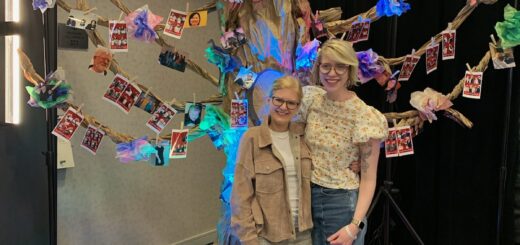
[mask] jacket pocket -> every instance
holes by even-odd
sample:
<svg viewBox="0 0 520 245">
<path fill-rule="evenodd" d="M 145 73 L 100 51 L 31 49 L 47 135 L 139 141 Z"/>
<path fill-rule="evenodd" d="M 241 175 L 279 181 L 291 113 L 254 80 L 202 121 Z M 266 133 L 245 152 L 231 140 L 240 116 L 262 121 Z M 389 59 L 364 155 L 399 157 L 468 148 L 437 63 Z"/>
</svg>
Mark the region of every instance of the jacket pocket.
<svg viewBox="0 0 520 245">
<path fill-rule="evenodd" d="M 284 178 L 283 167 L 280 162 L 271 160 L 261 161 L 255 162 L 255 172 L 256 184 L 255 191 L 261 193 L 274 193 L 282 190 L 284 186 Z"/>
</svg>

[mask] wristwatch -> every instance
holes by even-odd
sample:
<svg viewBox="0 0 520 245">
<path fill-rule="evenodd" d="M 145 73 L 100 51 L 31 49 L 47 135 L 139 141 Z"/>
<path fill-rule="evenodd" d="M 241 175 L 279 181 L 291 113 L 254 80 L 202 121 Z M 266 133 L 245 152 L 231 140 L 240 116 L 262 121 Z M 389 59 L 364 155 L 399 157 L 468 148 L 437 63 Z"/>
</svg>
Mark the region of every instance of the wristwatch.
<svg viewBox="0 0 520 245">
<path fill-rule="evenodd" d="M 353 217 L 351 223 L 355 225 L 361 230 L 364 228 L 365 224 L 363 221 L 358 220 L 354 218 Z"/>
</svg>

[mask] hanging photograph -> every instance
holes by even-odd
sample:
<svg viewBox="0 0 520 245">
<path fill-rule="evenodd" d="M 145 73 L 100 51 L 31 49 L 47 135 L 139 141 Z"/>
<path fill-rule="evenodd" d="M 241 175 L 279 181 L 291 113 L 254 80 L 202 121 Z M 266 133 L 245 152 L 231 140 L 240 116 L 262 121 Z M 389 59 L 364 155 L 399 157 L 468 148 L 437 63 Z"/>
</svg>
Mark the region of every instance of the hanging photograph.
<svg viewBox="0 0 520 245">
<path fill-rule="evenodd" d="M 109 38 L 110 50 L 113 52 L 128 52 L 128 35 L 127 26 L 125 21 L 120 21 L 110 20 L 109 23 Z"/>
<path fill-rule="evenodd" d="M 130 84 L 126 78 L 120 74 L 116 74 L 112 82 L 109 86 L 105 94 L 104 94 L 103 98 L 108 101 L 115 105 L 126 113 L 128 113 L 133 105 L 141 94 L 141 90 L 137 86 Z"/>
<path fill-rule="evenodd" d="M 436 70 L 438 65 L 438 58 L 439 44 L 437 43 L 433 44 L 435 45 L 430 45 L 426 50 L 426 70 L 427 74 L 428 74 Z"/>
<path fill-rule="evenodd" d="M 153 130 L 155 133 L 159 134 L 173 118 L 174 116 L 177 112 L 175 109 L 170 106 L 165 104 L 161 104 L 158 109 L 154 112 L 151 118 L 147 121 L 146 126 Z"/>
<path fill-rule="evenodd" d="M 455 58 L 456 38 L 456 32 L 455 30 L 451 30 L 449 31 L 444 31 L 441 33 L 442 37 L 442 60 L 446 60 L 453 59 Z"/>
<path fill-rule="evenodd" d="M 185 23 L 187 16 L 185 12 L 180 11 L 172 9 L 171 9 L 163 32 L 165 35 L 173 37 L 179 39 L 181 38 Z"/>
<path fill-rule="evenodd" d="M 184 28 L 190 28 L 203 27 L 207 25 L 207 11 L 200 11 L 196 12 L 189 12 L 187 15 L 187 20 L 185 23 Z"/>
<path fill-rule="evenodd" d="M 358 39 L 357 38 L 358 43 L 360 41 L 367 41 L 369 38 L 370 27 L 371 23 L 370 19 L 365 19 L 367 20 L 362 21 L 362 25 L 361 32 Z"/>
<path fill-rule="evenodd" d="M 247 38 L 242 28 L 240 26 L 240 28 L 229 30 L 222 35 L 220 39 L 221 44 L 223 48 L 227 50 L 231 50 L 239 47 L 247 43 Z"/>
<path fill-rule="evenodd" d="M 117 101 L 117 104 L 121 110 L 122 109 L 125 113 L 128 113 L 139 97 L 141 93 L 141 90 L 135 85 L 131 83 L 128 83 L 128 84 Z"/>
<path fill-rule="evenodd" d="M 203 104 L 199 103 L 186 103 L 185 106 L 185 110 L 184 125 L 190 127 L 196 126 L 200 124 L 202 118 Z"/>
<path fill-rule="evenodd" d="M 182 52 L 178 52 L 169 47 L 163 47 L 159 56 L 158 60 L 161 65 L 174 69 L 179 71 L 184 72 L 186 67 L 186 58 L 187 54 Z"/>
<path fill-rule="evenodd" d="M 397 128 L 398 146 L 399 157 L 400 156 L 402 156 L 414 154 L 413 144 L 412 135 L 412 131 L 410 127 L 408 126 L 404 126 L 406 127 L 401 127 Z"/>
<path fill-rule="evenodd" d="M 87 129 L 81 144 L 82 147 L 91 153 L 95 155 L 96 155 L 97 151 L 102 140 L 105 134 L 103 131 L 91 125 L 89 125 Z"/>
<path fill-rule="evenodd" d="M 104 47 L 100 46 L 99 45 L 96 49 L 89 66 L 88 65 L 89 70 L 93 71 L 97 73 L 102 73 L 106 76 L 112 60 L 112 54 L 110 50 Z"/>
<path fill-rule="evenodd" d="M 468 98 L 476 99 L 480 99 L 481 95 L 482 84 L 483 74 L 482 72 L 476 72 L 466 71 L 466 73 L 464 79 L 464 84 L 462 96 Z"/>
<path fill-rule="evenodd" d="M 79 29 L 94 30 L 95 30 L 97 23 L 97 16 L 93 14 L 89 13 L 85 14 L 85 12 L 79 10 L 73 9 L 71 9 L 66 23 L 67 26 Z"/>
<path fill-rule="evenodd" d="M 154 146 L 156 150 L 156 153 L 151 155 L 148 162 L 154 166 L 160 166 L 165 167 L 169 165 L 169 163 L 170 141 L 166 140 L 162 140 L 158 143 L 159 144 Z"/>
<path fill-rule="evenodd" d="M 245 99 L 241 100 L 233 99 L 231 103 L 231 127 L 234 128 L 240 128 L 247 127 L 248 125 L 248 103 L 247 99 Z"/>
<path fill-rule="evenodd" d="M 149 93 L 141 93 L 139 97 L 134 105 L 135 106 L 151 114 L 153 114 L 157 108 L 161 105 L 161 103 L 156 97 Z"/>
<path fill-rule="evenodd" d="M 489 46 L 490 47 L 490 51 L 493 63 L 495 69 L 504 69 L 511 68 L 516 66 L 514 58 L 513 50 L 514 49 L 510 48 L 503 49 L 500 44 L 496 46 L 492 43 L 490 43 Z"/>
<path fill-rule="evenodd" d="M 189 130 L 187 129 L 173 129 L 171 135 L 171 139 L 170 143 L 171 147 L 170 151 L 169 158 L 175 159 L 182 158 L 186 158 L 187 156 L 187 148 L 188 146 L 187 137 Z"/>
<path fill-rule="evenodd" d="M 420 56 L 411 55 L 407 55 L 403 64 L 401 70 L 399 74 L 398 81 L 407 81 L 409 80 L 414 69 L 416 65 L 420 59 Z"/>
<path fill-rule="evenodd" d="M 363 27 L 363 23 L 358 21 L 357 21 L 353 23 L 350 30 L 347 35 L 346 40 L 350 42 L 354 43 L 358 41 L 362 32 Z"/>
<path fill-rule="evenodd" d="M 61 118 L 54 129 L 53 128 L 52 134 L 58 137 L 67 141 L 70 141 L 73 135 L 81 124 L 81 121 L 82 123 L 84 117 L 73 108 L 69 107 L 65 113 Z"/>
<path fill-rule="evenodd" d="M 253 71 L 252 72 L 252 67 L 247 67 L 249 68 L 244 67 L 240 67 L 240 69 L 234 81 L 234 82 L 242 87 L 242 88 L 247 89 L 251 88 L 258 75 Z"/>
<path fill-rule="evenodd" d="M 395 157 L 399 155 L 398 148 L 397 136 L 397 132 L 396 128 L 389 128 L 388 138 L 385 141 L 385 154 L 386 158 Z"/>
</svg>

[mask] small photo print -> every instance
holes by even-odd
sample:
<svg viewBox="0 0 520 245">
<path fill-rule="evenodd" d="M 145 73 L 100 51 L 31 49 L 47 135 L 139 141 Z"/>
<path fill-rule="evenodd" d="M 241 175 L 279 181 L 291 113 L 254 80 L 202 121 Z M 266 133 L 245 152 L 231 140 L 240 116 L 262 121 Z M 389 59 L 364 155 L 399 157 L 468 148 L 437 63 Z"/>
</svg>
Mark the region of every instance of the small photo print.
<svg viewBox="0 0 520 245">
<path fill-rule="evenodd" d="M 179 39 L 181 38 L 185 23 L 186 22 L 187 14 L 184 12 L 172 9 L 171 8 L 163 33 L 166 35 Z"/>
<path fill-rule="evenodd" d="M 490 43 L 489 45 L 492 59 L 493 63 L 495 69 L 502 69 L 511 68 L 516 66 L 514 58 L 513 50 L 512 48 L 508 48 L 504 49 L 500 45 L 496 46 L 494 44 Z"/>
<path fill-rule="evenodd" d="M 248 125 L 248 103 L 247 99 L 239 100 L 233 99 L 231 103 L 231 127 L 234 128 L 240 128 L 247 127 Z"/>
<path fill-rule="evenodd" d="M 81 146 L 85 149 L 91 153 L 95 155 L 103 138 L 105 134 L 103 131 L 91 125 L 89 125 L 82 141 Z"/>
<path fill-rule="evenodd" d="M 180 158 L 186 158 L 187 154 L 188 146 L 187 137 L 189 130 L 187 129 L 181 129 L 179 130 L 173 129 L 171 135 L 171 139 L 170 143 L 171 147 L 170 151 L 169 158 L 175 159 Z"/>
<path fill-rule="evenodd" d="M 82 123 L 84 117 L 74 109 L 70 106 L 68 109 L 62 117 L 54 129 L 53 128 L 52 134 L 58 137 L 67 141 L 70 141 L 73 135 L 81 124 L 81 121 Z"/>
<path fill-rule="evenodd" d="M 90 13 L 86 14 L 82 11 L 74 9 L 71 9 L 66 24 L 67 26 L 79 29 L 94 30 L 95 30 L 97 23 L 97 16 L 93 14 Z"/>
<path fill-rule="evenodd" d="M 220 41 L 223 48 L 227 50 L 231 50 L 239 47 L 247 43 L 247 38 L 242 28 L 241 27 L 236 29 L 230 30 L 226 32 L 221 36 Z"/>
<path fill-rule="evenodd" d="M 110 20 L 109 23 L 109 38 L 110 50 L 113 52 L 128 52 L 128 33 L 127 26 L 125 21 L 120 21 Z"/>
<path fill-rule="evenodd" d="M 139 97 L 134 105 L 135 106 L 151 114 L 153 114 L 156 110 L 161 104 L 161 103 L 156 97 L 149 93 L 141 93 Z"/>
<path fill-rule="evenodd" d="M 440 34 L 442 34 L 442 60 L 447 60 L 456 58 L 455 57 L 456 37 L 456 32 L 455 30 L 451 30 L 449 31 L 444 31 Z"/>
<path fill-rule="evenodd" d="M 475 99 L 480 99 L 482 86 L 483 74 L 482 72 L 474 72 L 466 71 L 465 77 L 464 78 L 463 97 Z"/>
<path fill-rule="evenodd" d="M 111 50 L 101 46 L 98 46 L 95 51 L 88 68 L 92 71 L 98 73 L 102 73 L 106 76 L 107 75 L 107 71 L 109 68 L 112 61 L 112 55 Z"/>
<path fill-rule="evenodd" d="M 322 22 L 318 19 L 313 19 L 311 27 L 311 30 L 313 34 L 314 38 L 318 39 L 327 36 L 327 31 Z"/>
<path fill-rule="evenodd" d="M 163 47 L 158 60 L 161 65 L 174 69 L 179 71 L 184 72 L 186 67 L 186 59 L 187 55 L 188 54 L 175 51 L 172 49 L 168 47 Z"/>
<path fill-rule="evenodd" d="M 399 156 L 398 147 L 397 132 L 396 128 L 389 128 L 389 132 L 388 137 L 385 141 L 385 152 L 386 158 L 395 157 Z"/>
<path fill-rule="evenodd" d="M 156 133 L 160 133 L 173 118 L 174 116 L 177 112 L 175 109 L 170 106 L 166 104 L 161 104 L 158 109 L 154 112 L 151 118 L 147 121 L 146 125 Z"/>
<path fill-rule="evenodd" d="M 407 126 L 405 127 L 401 127 L 397 128 L 398 144 L 399 157 L 400 156 L 402 156 L 414 154 L 413 143 L 412 136 L 412 132 L 411 127 Z"/>
<path fill-rule="evenodd" d="M 203 27 L 207 25 L 207 11 L 200 11 L 196 12 L 189 12 L 187 15 L 187 20 L 185 23 L 184 28 L 188 28 Z"/>
<path fill-rule="evenodd" d="M 129 83 L 122 93 L 121 94 L 117 101 L 117 104 L 121 110 L 122 109 L 125 113 L 128 113 L 139 97 L 141 93 L 141 90 L 136 86 L 130 83 Z"/>
<path fill-rule="evenodd" d="M 363 27 L 363 23 L 358 21 L 353 23 L 349 32 L 346 39 L 347 41 L 352 42 L 354 43 L 358 41 L 362 32 Z"/>
<path fill-rule="evenodd" d="M 149 159 L 150 163 L 154 166 L 158 166 L 165 167 L 169 165 L 169 163 L 170 141 L 164 140 L 154 146 L 157 152 L 156 154 L 152 154 Z"/>
<path fill-rule="evenodd" d="M 106 92 L 103 97 L 106 100 L 115 104 L 117 100 L 121 95 L 124 90 L 129 83 L 125 77 L 117 73 L 112 82 L 109 86 L 107 91 Z"/>
<path fill-rule="evenodd" d="M 409 80 L 414 69 L 416 65 L 420 59 L 420 56 L 411 55 L 407 55 L 404 62 L 400 72 L 399 74 L 398 81 L 407 81 Z"/>
<path fill-rule="evenodd" d="M 438 65 L 438 59 L 439 45 L 437 42 L 436 44 L 429 46 L 426 51 L 426 70 L 427 74 L 428 74 L 436 70 Z"/>
<path fill-rule="evenodd" d="M 240 67 L 240 69 L 234 82 L 241 86 L 242 88 L 246 89 L 250 89 L 254 83 L 258 75 L 253 71 L 251 69 L 252 67 L 247 68 L 245 67 Z"/>
<path fill-rule="evenodd" d="M 185 110 L 184 125 L 188 127 L 191 127 L 199 125 L 201 121 L 203 108 L 203 104 L 199 103 L 186 103 L 185 106 Z"/>
<path fill-rule="evenodd" d="M 357 41 L 365 41 L 369 39 L 369 35 L 371 22 L 370 19 L 368 19 L 364 21 L 363 20 L 362 25 L 361 32 Z"/>
</svg>

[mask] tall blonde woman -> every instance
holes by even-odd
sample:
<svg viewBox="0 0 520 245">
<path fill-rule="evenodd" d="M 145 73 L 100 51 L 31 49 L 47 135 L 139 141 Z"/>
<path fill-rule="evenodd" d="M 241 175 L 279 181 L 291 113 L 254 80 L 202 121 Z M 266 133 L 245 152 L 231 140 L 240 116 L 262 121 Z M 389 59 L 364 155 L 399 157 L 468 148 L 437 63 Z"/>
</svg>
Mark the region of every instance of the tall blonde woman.
<svg viewBox="0 0 520 245">
<path fill-rule="evenodd" d="M 312 186 L 313 244 L 317 245 L 334 244 L 363 244 L 366 227 L 366 214 L 372 201 L 376 185 L 377 167 L 380 142 L 387 137 L 387 124 L 385 118 L 380 112 L 364 103 L 354 92 L 349 90 L 357 80 L 357 73 L 358 63 L 355 52 L 350 43 L 340 40 L 330 40 L 322 45 L 312 72 L 313 80 L 320 83 L 324 87 L 308 86 L 303 88 L 304 94 L 300 111 L 300 118 L 307 122 L 305 140 L 312 153 L 313 163 L 313 169 L 311 177 Z M 348 165 L 356 160 L 360 161 L 361 169 L 359 174 L 351 170 Z"/>
<path fill-rule="evenodd" d="M 290 122 L 298 111 L 302 95 L 302 89 L 299 81 L 291 76 L 285 76 L 274 81 L 269 103 L 269 120 L 265 120 L 261 126 L 252 127 L 243 135 L 238 154 L 231 200 L 232 206 L 231 226 L 242 244 L 289 244 L 308 245 L 312 244 L 310 231 L 312 227 L 310 187 L 311 161 L 310 152 L 303 139 L 304 125 Z"/>
</svg>

